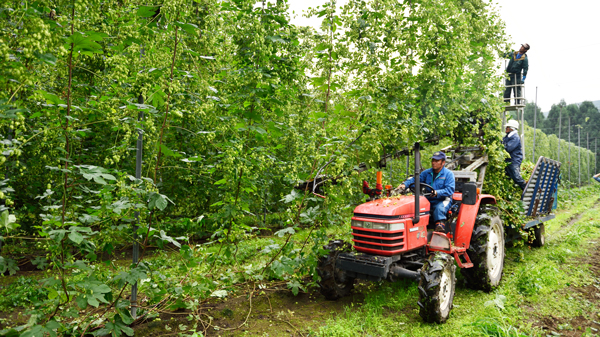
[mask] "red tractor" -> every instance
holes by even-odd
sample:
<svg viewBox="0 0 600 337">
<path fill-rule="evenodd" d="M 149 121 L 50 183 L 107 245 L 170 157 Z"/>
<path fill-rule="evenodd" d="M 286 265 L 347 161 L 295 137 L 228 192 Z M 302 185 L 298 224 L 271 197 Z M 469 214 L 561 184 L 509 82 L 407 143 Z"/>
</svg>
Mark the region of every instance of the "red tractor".
<svg viewBox="0 0 600 337">
<path fill-rule="evenodd" d="M 318 265 L 321 292 L 327 299 L 334 300 L 349 294 L 353 287 L 355 279 L 378 281 L 386 279 L 392 281 L 402 278 L 418 280 L 420 316 L 427 322 L 443 323 L 448 319 L 453 303 L 456 282 L 455 273 L 455 260 L 470 288 L 489 291 L 498 286 L 502 277 L 505 252 L 504 227 L 495 207 L 496 201 L 493 195 L 479 194 L 487 163 L 487 159 L 477 147 L 475 152 L 451 150 L 453 159 L 445 165 L 454 172 L 456 180 L 456 191 L 453 196 L 453 204 L 448 215 L 449 233 L 434 232 L 430 223 L 430 204 L 426 197 L 434 188 L 419 181 L 419 165 L 415 165 L 415 184 L 409 187 L 414 196 L 404 195 L 379 198 L 375 194 L 386 194 L 382 187 L 379 174 L 374 197 L 369 201 L 356 207 L 351 222 L 354 246 L 339 240 L 330 241 L 324 248 L 330 252 L 320 259 Z M 420 163 L 420 148 L 418 142 L 414 147 L 415 163 Z M 479 181 L 475 181 L 477 176 L 475 169 L 479 169 Z"/>
</svg>

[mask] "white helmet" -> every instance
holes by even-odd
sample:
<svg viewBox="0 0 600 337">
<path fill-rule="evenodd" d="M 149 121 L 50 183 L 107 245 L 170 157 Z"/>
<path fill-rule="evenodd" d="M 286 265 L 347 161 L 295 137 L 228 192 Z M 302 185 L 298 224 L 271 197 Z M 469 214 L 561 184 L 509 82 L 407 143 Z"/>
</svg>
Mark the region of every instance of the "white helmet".
<svg viewBox="0 0 600 337">
<path fill-rule="evenodd" d="M 506 123 L 506 127 L 508 127 L 515 130 L 518 130 L 519 126 L 519 122 L 515 120 L 510 120 Z"/>
</svg>

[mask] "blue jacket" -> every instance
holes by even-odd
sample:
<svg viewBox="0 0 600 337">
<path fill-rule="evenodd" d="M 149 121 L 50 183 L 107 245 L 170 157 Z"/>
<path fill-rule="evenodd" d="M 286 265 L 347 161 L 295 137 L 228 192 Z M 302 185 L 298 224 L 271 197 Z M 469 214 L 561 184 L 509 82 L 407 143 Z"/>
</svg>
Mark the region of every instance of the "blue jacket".
<svg viewBox="0 0 600 337">
<path fill-rule="evenodd" d="M 517 131 L 512 131 L 505 136 L 502 141 L 506 151 L 510 154 L 510 159 L 506 159 L 507 162 L 511 162 L 516 165 L 520 166 L 523 159 L 523 155 L 521 147 L 521 143 L 520 138 Z"/>
<path fill-rule="evenodd" d="M 594 179 L 599 182 L 600 182 L 600 177 L 593 177 L 593 179 Z"/>
<path fill-rule="evenodd" d="M 451 196 L 455 191 L 455 177 L 452 171 L 451 171 L 444 166 L 434 180 L 434 173 L 431 168 L 424 171 L 420 174 L 420 181 L 432 186 L 435 190 L 438 195 L 435 197 L 430 197 L 427 199 L 434 200 L 442 200 L 446 198 Z M 414 177 L 411 177 L 403 183 L 407 187 L 414 183 Z"/>
</svg>

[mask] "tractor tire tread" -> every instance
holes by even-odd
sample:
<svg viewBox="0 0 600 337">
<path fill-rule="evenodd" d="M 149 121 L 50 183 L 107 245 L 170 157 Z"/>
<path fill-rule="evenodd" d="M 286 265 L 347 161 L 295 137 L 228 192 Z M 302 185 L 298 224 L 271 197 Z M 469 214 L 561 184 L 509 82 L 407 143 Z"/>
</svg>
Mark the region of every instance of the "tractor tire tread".
<svg viewBox="0 0 600 337">
<path fill-rule="evenodd" d="M 320 292 L 327 300 L 336 300 L 342 297 L 349 295 L 354 286 L 354 278 L 346 277 L 347 278 L 340 283 L 336 278 L 336 261 L 339 253 L 349 251 L 353 248 L 349 243 L 337 240 L 332 240 L 322 248 L 329 251 L 327 255 L 320 257 L 317 264 L 317 272 L 321 280 L 318 282 L 320 287 Z"/>
</svg>

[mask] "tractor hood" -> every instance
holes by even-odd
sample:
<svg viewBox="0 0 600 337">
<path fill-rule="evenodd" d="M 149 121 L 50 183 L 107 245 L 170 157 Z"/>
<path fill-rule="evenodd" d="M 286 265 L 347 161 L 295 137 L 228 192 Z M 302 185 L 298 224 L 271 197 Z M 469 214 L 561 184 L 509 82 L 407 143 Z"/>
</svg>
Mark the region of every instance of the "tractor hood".
<svg viewBox="0 0 600 337">
<path fill-rule="evenodd" d="M 402 218 L 410 217 L 414 216 L 414 203 L 415 199 L 414 196 L 398 196 L 400 197 L 384 198 L 368 202 L 367 202 L 358 206 L 354 209 L 354 217 L 360 217 L 366 214 L 368 218 L 373 216 L 387 218 L 391 219 L 403 217 Z M 425 197 L 421 196 L 419 201 L 420 207 L 420 213 L 429 212 L 430 208 L 430 203 Z"/>
</svg>

